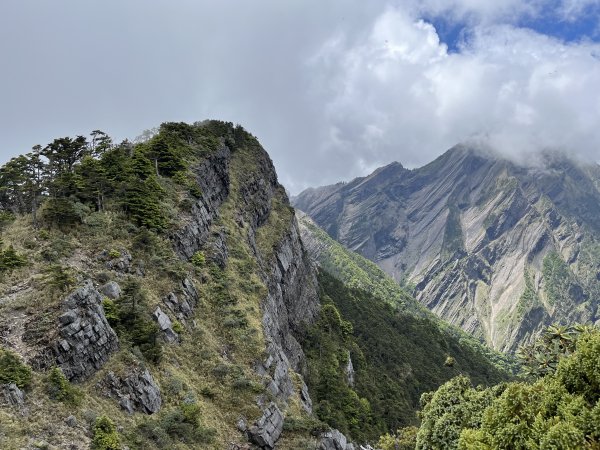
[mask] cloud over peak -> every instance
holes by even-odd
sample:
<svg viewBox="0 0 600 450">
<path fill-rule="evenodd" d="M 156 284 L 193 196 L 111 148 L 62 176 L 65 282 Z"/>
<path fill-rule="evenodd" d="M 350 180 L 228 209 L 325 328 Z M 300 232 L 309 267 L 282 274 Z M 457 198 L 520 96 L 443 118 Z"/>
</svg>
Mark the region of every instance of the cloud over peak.
<svg viewBox="0 0 600 450">
<path fill-rule="evenodd" d="M 258 137 L 272 156 L 282 181 L 295 193 L 305 187 L 349 179 L 395 160 L 409 167 L 426 163 L 459 142 L 480 142 L 498 149 L 507 155 L 524 159 L 541 149 L 560 149 L 593 160 L 600 160 L 600 53 L 599 36 L 600 0 L 373 0 L 291 1 L 269 0 L 232 4 L 207 0 L 162 2 L 106 0 L 102 5 L 69 0 L 0 3 L 0 52 L 3 56 L 3 70 L 0 74 L 0 121 L 0 159 L 5 160 L 60 135 L 85 133 L 100 127 L 118 139 L 133 137 L 164 121 L 193 121 L 216 118 L 240 123 Z"/>
<path fill-rule="evenodd" d="M 592 42 L 566 43 L 554 38 L 508 24 L 473 26 L 460 46 L 460 51 L 449 53 L 447 45 L 441 42 L 433 25 L 398 8 L 388 8 L 375 21 L 367 38 L 356 46 L 326 45 L 328 63 L 338 68 L 337 73 L 315 81 L 329 86 L 325 121 L 331 128 L 329 135 L 336 137 L 324 144 L 346 155 L 349 162 L 356 153 L 376 165 L 395 159 L 412 166 L 425 163 L 453 144 L 475 139 L 486 142 L 506 155 L 521 156 L 547 149 L 557 149 L 592 158 L 599 158 L 600 128 L 600 91 L 595 87 L 600 85 L 599 45 Z"/>
</svg>

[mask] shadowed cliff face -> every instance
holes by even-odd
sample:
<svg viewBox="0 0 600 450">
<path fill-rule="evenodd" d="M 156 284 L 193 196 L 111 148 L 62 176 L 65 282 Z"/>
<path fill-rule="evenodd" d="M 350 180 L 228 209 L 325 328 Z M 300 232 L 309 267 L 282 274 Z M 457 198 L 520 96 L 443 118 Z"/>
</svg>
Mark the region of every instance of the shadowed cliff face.
<svg viewBox="0 0 600 450">
<path fill-rule="evenodd" d="M 425 167 L 409 171 L 396 162 L 349 183 L 307 190 L 294 199 L 295 206 L 308 214 L 333 237 L 349 248 L 372 260 L 399 282 L 414 284 L 416 297 L 437 314 L 473 334 L 484 338 L 496 349 L 512 351 L 521 343 L 529 341 L 544 326 L 552 322 L 598 321 L 598 300 L 600 272 L 600 168 L 596 165 L 581 165 L 563 156 L 551 154 L 541 155 L 531 167 L 522 167 L 492 154 L 459 146 L 452 149 Z"/>
</svg>

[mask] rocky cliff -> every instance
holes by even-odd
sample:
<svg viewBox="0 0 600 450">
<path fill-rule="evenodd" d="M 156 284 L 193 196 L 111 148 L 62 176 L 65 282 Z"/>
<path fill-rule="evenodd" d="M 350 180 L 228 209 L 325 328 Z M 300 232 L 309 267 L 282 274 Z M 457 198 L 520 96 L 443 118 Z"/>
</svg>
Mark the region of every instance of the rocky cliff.
<svg viewBox="0 0 600 450">
<path fill-rule="evenodd" d="M 412 287 L 417 298 L 439 316 L 488 342 L 496 349 L 512 351 L 521 343 L 530 341 L 544 326 L 553 322 L 599 321 L 598 300 L 600 274 L 600 198 L 598 166 L 580 163 L 558 154 L 542 154 L 528 166 L 519 165 L 490 152 L 457 146 L 423 168 L 408 170 L 396 162 L 378 170 L 369 176 L 327 187 L 307 190 L 294 199 L 294 205 L 308 214 L 336 240 L 375 262 L 399 283 Z"/>
<path fill-rule="evenodd" d="M 254 137 L 239 127 L 217 121 L 193 125 L 167 124 L 148 143 L 116 146 L 94 162 L 115 173 L 102 182 L 113 187 L 106 190 L 103 210 L 77 192 L 69 199 L 82 215 L 68 228 L 44 219 L 40 229 L 34 228 L 30 214 L 15 214 L 3 232 L 3 242 L 30 261 L 21 269 L 0 274 L 0 327 L 3 346 L 25 370 L 34 369 L 32 378 L 21 386 L 6 384 L 6 404 L 20 406 L 1 412 L 9 424 L 0 439 L 3 448 L 45 445 L 54 448 L 86 448 L 91 439 L 107 439 L 104 432 L 131 448 L 171 448 L 174 444 L 191 448 L 248 448 L 251 443 L 261 448 L 331 445 L 332 436 L 312 436 L 308 428 L 284 430 L 285 422 L 313 421 L 311 396 L 302 378 L 308 365 L 298 337 L 316 318 L 320 308 L 315 268 L 306 255 L 292 208 L 268 155 Z"/>
</svg>

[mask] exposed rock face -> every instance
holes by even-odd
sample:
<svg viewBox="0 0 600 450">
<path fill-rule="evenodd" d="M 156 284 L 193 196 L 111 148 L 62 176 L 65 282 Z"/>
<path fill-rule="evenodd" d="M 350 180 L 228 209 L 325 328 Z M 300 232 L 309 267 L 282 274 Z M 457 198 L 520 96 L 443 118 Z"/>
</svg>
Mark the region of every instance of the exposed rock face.
<svg viewBox="0 0 600 450">
<path fill-rule="evenodd" d="M 477 336 L 484 338 L 497 349 L 510 351 L 534 338 L 541 328 L 552 322 L 599 321 L 598 302 L 600 287 L 597 276 L 600 271 L 600 178 L 597 165 L 586 166 L 557 155 L 542 155 L 536 166 L 524 167 L 489 153 L 457 146 L 424 168 L 409 170 L 396 163 L 377 170 L 372 175 L 349 182 L 306 191 L 295 199 L 295 206 L 304 211 L 333 237 L 349 248 L 372 260 L 399 282 L 409 281 L 416 285 L 415 293 L 418 299 L 441 317 Z"/>
<path fill-rule="evenodd" d="M 278 407 L 272 402 L 264 412 L 263 416 L 247 431 L 250 441 L 261 448 L 270 450 L 273 449 L 283 430 L 284 417 Z"/>
<path fill-rule="evenodd" d="M 121 294 L 121 289 L 119 285 L 119 284 L 114 281 L 111 281 L 100 287 L 99 291 L 104 295 L 110 299 L 115 300 L 119 298 Z"/>
<path fill-rule="evenodd" d="M 337 430 L 331 430 L 323 434 L 319 443 L 318 450 L 354 450 L 355 446 L 351 443 L 348 443 L 346 436 Z"/>
<path fill-rule="evenodd" d="M 126 249 L 121 249 L 117 252 L 118 256 L 112 256 L 111 251 L 107 250 L 103 250 L 99 256 L 100 259 L 105 261 L 105 267 L 110 270 L 123 274 L 131 272 L 132 266 L 132 256 Z"/>
<path fill-rule="evenodd" d="M 196 175 L 196 180 L 201 190 L 201 198 L 194 204 L 188 217 L 183 218 L 186 224 L 172 235 L 172 242 L 176 252 L 181 258 L 189 259 L 201 248 L 208 238 L 211 226 L 218 214 L 218 209 L 229 194 L 229 162 L 231 154 L 229 148 L 223 145 L 220 149 L 200 164 L 194 171 Z"/>
<path fill-rule="evenodd" d="M 0 386 L 3 399 L 2 403 L 9 405 L 18 409 L 22 409 L 25 403 L 24 396 L 23 392 L 19 389 L 17 385 L 13 383 L 9 383 Z"/>
<path fill-rule="evenodd" d="M 355 373 L 352 361 L 350 352 L 348 352 L 348 362 L 345 368 L 346 380 L 349 386 L 354 386 L 355 378 Z"/>
<path fill-rule="evenodd" d="M 194 310 L 199 300 L 199 295 L 193 283 L 186 277 L 181 284 L 181 288 L 178 293 L 172 292 L 162 299 L 167 308 L 173 312 L 179 321 L 185 324 L 185 320 L 191 318 Z"/>
<path fill-rule="evenodd" d="M 111 354 L 118 350 L 118 339 L 114 331 L 107 322 L 101 303 L 103 297 L 93 286 L 92 281 L 86 280 L 83 285 L 66 297 L 63 303 L 64 312 L 59 318 L 59 338 L 53 347 L 56 363 L 61 369 L 66 377 L 72 381 L 80 381 L 89 377 L 104 365 Z"/>
<path fill-rule="evenodd" d="M 261 268 L 268 293 L 262 304 L 264 333 L 267 341 L 268 360 L 256 364 L 256 370 L 270 380 L 268 388 L 273 396 L 284 405 L 295 390 L 291 372 L 303 373 L 305 365 L 305 356 L 296 337 L 304 325 L 313 321 L 318 312 L 319 304 L 317 290 L 316 272 L 305 253 L 294 216 L 290 213 L 289 226 L 277 244 L 272 255 L 264 255 L 258 250 L 255 240 L 256 232 L 269 220 L 275 196 L 284 204 L 289 202 L 283 188 L 279 185 L 272 162 L 266 152 L 256 148 L 251 157 L 254 170 L 243 170 L 237 182 L 235 193 L 239 209 L 235 218 L 240 227 L 247 227 L 248 241 Z M 173 245 L 180 257 L 188 260 L 199 250 L 203 251 L 208 261 L 215 263 L 222 268 L 226 267 L 228 256 L 226 234 L 223 228 L 215 224 L 221 204 L 230 196 L 229 171 L 232 154 L 226 145 L 195 170 L 203 195 L 193 207 L 185 225 L 172 235 Z M 279 437 L 283 424 L 283 415 L 274 404 L 268 407 L 265 414 L 248 433 L 253 442 L 264 448 L 272 448 Z M 164 304 L 181 320 L 189 318 L 197 300 L 197 293 L 183 294 L 172 292 L 163 299 Z M 306 385 L 302 382 L 300 397 L 305 409 L 310 412 L 313 406 Z M 161 328 L 168 330 L 170 324 L 163 318 Z M 161 314 L 154 313 L 160 323 Z"/>
<path fill-rule="evenodd" d="M 219 229 L 211 233 L 208 244 L 208 252 L 207 259 L 212 262 L 213 262 L 222 269 L 224 268 L 227 262 L 228 256 L 228 249 L 226 243 L 226 238 L 224 229 Z"/>
<path fill-rule="evenodd" d="M 171 343 L 179 341 L 179 335 L 174 331 L 172 327 L 172 323 L 168 315 L 163 312 L 160 307 L 157 307 L 154 312 L 153 315 L 154 320 L 157 322 L 160 329 L 163 333 L 163 336 L 166 342 Z"/>
<path fill-rule="evenodd" d="M 304 373 L 305 359 L 302 349 L 295 336 L 304 324 L 311 323 L 317 315 L 319 305 L 318 300 L 316 274 L 314 269 L 307 257 L 300 241 L 297 223 L 294 217 L 288 233 L 278 248 L 275 256 L 276 262 L 268 279 L 269 293 L 263 304 L 263 325 L 266 336 L 270 339 L 273 349 L 280 348 L 286 356 L 291 368 L 296 372 Z"/>
<path fill-rule="evenodd" d="M 109 391 L 108 395 L 117 399 L 122 408 L 131 414 L 135 411 L 151 414 L 158 412 L 161 409 L 162 399 L 159 388 L 149 371 L 147 369 L 143 371 L 136 370 L 128 375 L 124 378 L 117 377 L 113 372 L 109 372 L 105 381 L 108 387 Z"/>
</svg>

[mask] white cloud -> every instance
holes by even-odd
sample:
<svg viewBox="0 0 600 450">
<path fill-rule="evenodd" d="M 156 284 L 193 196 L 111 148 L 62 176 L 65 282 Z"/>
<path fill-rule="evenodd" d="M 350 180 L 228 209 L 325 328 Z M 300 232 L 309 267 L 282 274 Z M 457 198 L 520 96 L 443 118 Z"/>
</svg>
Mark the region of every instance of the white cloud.
<svg viewBox="0 0 600 450">
<path fill-rule="evenodd" d="M 204 0 L 175 0 L 165 2 L 106 0 L 101 3 L 72 0 L 0 2 L 0 50 L 3 65 L 0 74 L 0 162 L 59 136 L 72 135 L 99 128 L 119 139 L 133 136 L 166 120 L 189 121 L 216 118 L 241 123 L 258 137 L 273 158 L 281 180 L 295 193 L 302 188 L 357 176 L 394 159 L 408 165 L 424 164 L 457 142 L 482 136 L 515 156 L 543 146 L 560 146 L 597 158 L 600 116 L 598 45 L 587 42 L 567 44 L 518 27 L 529 20 L 556 20 L 560 26 L 576 25 L 600 0 L 331 0 L 326 2 L 301 0 L 259 0 L 235 3 Z M 458 51 L 449 52 L 433 25 L 421 19 L 437 16 L 442 26 L 465 28 Z"/>
<path fill-rule="evenodd" d="M 471 140 L 484 140 L 506 154 L 523 158 L 540 149 L 559 149 L 596 160 L 600 159 L 600 62 L 595 55 L 600 54 L 600 45 L 591 43 L 567 43 L 527 30 L 505 25 L 475 27 L 459 53 L 449 53 L 432 26 L 399 9 L 387 9 L 375 22 L 368 37 L 358 45 L 344 46 L 338 35 L 335 45 L 326 45 L 312 70 L 317 74 L 322 60 L 338 70 L 334 73 L 328 70 L 326 79 L 316 77 L 320 92 L 327 94 L 325 122 L 335 137 L 322 145 L 323 152 L 343 155 L 350 162 L 354 154 L 362 157 L 350 172 L 356 172 L 394 160 L 414 166 L 425 163 L 456 143 Z"/>
</svg>

